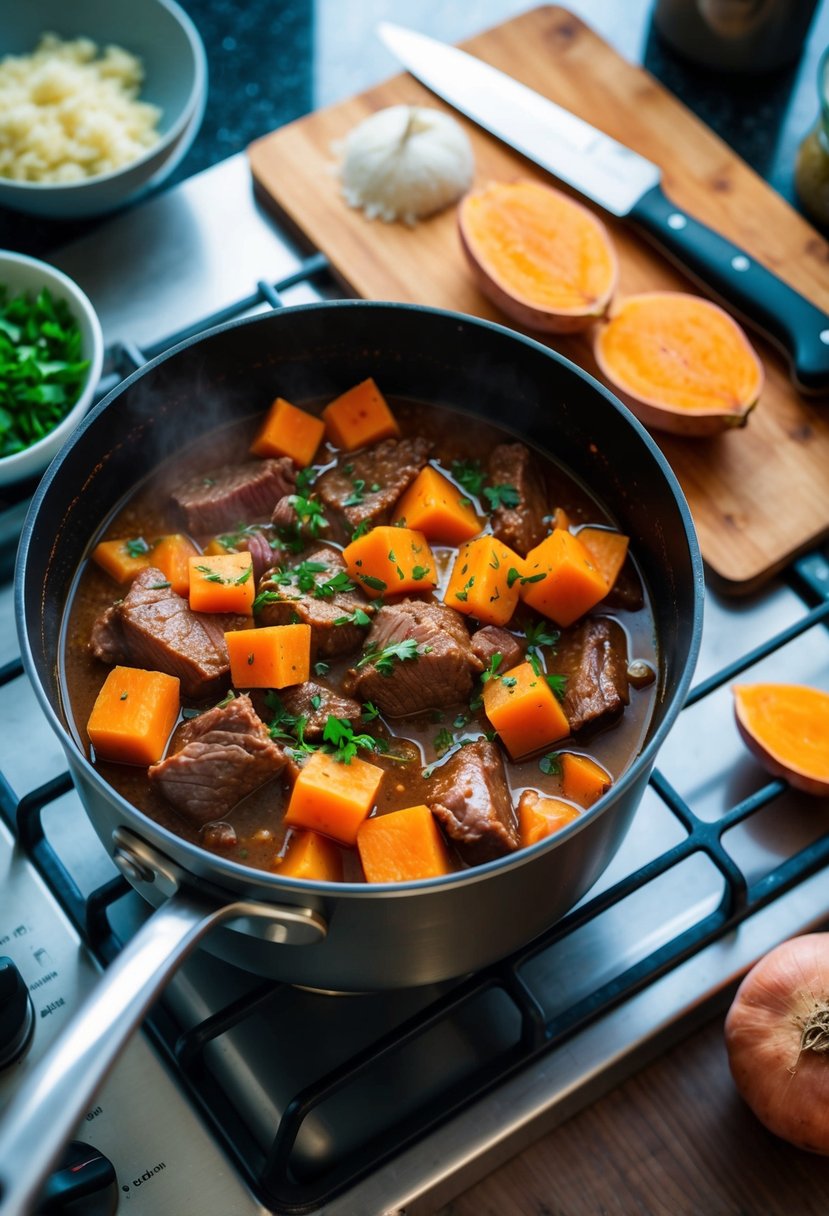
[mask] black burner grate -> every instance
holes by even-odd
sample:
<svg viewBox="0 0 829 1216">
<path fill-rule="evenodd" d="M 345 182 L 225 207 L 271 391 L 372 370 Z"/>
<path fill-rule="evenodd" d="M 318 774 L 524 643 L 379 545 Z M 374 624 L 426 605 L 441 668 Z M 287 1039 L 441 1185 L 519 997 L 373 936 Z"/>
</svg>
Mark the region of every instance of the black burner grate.
<svg viewBox="0 0 829 1216">
<path fill-rule="evenodd" d="M 541 937 L 503 962 L 447 987 L 425 1005 L 309 1084 L 301 1085 L 284 1108 L 265 1150 L 217 1079 L 206 1054 L 224 1036 L 277 1004 L 284 985 L 258 982 L 199 1024 L 183 1031 L 160 1002 L 148 1021 L 150 1032 L 264 1204 L 280 1214 L 315 1210 L 509 1077 L 659 979 L 826 865 L 829 860 L 829 835 L 821 836 L 751 882 L 722 843 L 732 829 L 775 806 L 788 790 L 784 781 L 770 781 L 711 822 L 698 816 L 657 768 L 649 786 L 680 827 L 680 841 L 581 905 Z M 722 893 L 717 904 L 702 919 L 562 1009 L 550 1013 L 533 982 L 533 963 L 624 901 L 694 857 L 705 857 L 722 878 Z M 393 1091 L 401 1053 L 448 1022 L 482 1026 L 494 1001 L 509 1032 L 492 1038 L 461 1075 L 450 1076 L 436 1100 L 433 1092 L 415 1109 L 394 1117 L 394 1101 L 377 1131 L 354 1151 L 339 1155 L 322 1171 L 310 1172 L 298 1162 L 296 1148 L 306 1126 L 325 1107 L 366 1092 L 382 1096 L 378 1074 Z M 49 782 L 18 801 L 0 774 L 0 810 L 16 828 L 18 839 L 93 952 L 105 963 L 121 948 L 109 912 L 131 889 L 119 876 L 85 898 L 51 846 L 42 826 L 42 811 L 72 788 L 68 774 Z M 710 696 L 740 674 L 795 639 L 829 623 L 829 563 L 820 551 L 796 560 L 784 578 L 803 608 L 797 620 L 692 688 L 685 709 Z M 280 306 L 280 293 L 293 285 L 326 274 L 326 259 L 317 254 L 307 259 L 295 273 L 275 284 L 260 283 L 249 297 L 143 352 L 124 342 L 110 351 L 101 396 L 130 371 L 185 338 L 265 304 Z M 0 503 L 0 551 L 7 567 L 31 486 L 21 488 L 18 499 Z M 0 686 L 21 676 L 23 664 L 17 658 L 0 669 Z M 309 1001 L 329 1002 L 326 996 L 307 996 Z"/>
</svg>

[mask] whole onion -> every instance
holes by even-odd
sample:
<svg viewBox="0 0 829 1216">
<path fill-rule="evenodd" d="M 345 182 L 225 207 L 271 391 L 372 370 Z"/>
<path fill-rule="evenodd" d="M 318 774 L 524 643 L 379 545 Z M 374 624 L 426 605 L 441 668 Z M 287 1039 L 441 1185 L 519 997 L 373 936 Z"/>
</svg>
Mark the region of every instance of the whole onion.
<svg viewBox="0 0 829 1216">
<path fill-rule="evenodd" d="M 774 948 L 756 964 L 741 983 L 725 1020 L 725 1040 L 731 1072 L 738 1091 L 759 1120 L 774 1134 L 802 1149 L 829 1155 L 829 933 L 815 933 L 793 938 Z"/>
</svg>

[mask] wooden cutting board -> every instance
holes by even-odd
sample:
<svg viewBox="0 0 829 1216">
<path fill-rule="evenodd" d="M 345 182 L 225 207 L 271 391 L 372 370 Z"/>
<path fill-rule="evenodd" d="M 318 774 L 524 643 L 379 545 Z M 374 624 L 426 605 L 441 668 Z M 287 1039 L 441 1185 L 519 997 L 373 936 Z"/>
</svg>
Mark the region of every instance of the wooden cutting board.
<svg viewBox="0 0 829 1216">
<path fill-rule="evenodd" d="M 679 205 L 739 244 L 825 310 L 829 311 L 829 244 L 698 119 L 642 69 L 627 62 L 575 16 L 561 8 L 544 5 L 471 39 L 464 48 L 576 113 L 663 167 L 665 192 Z M 776 350 L 757 338 L 756 345 L 767 370 L 766 386 L 746 428 L 706 440 L 678 439 L 653 432 L 675 471 L 689 501 L 708 569 L 717 588 L 734 594 L 750 593 L 798 554 L 829 535 L 829 398 L 818 403 L 798 395 Z M 336 143 L 372 111 L 397 103 L 422 104 L 452 111 L 406 73 L 387 80 L 364 94 L 312 114 L 255 142 L 248 151 L 256 186 L 303 245 L 323 251 L 348 293 L 372 299 L 412 302 L 453 309 L 510 324 L 473 286 L 459 245 L 454 207 L 411 228 L 369 220 L 343 202 L 336 173 Z M 607 220 L 620 260 L 619 297 L 648 289 L 700 290 L 624 223 Z M 468 132 L 476 157 L 476 184 L 522 176 L 552 180 L 500 142 L 457 115 Z M 587 337 L 545 338 L 552 347 L 600 378 Z"/>
</svg>

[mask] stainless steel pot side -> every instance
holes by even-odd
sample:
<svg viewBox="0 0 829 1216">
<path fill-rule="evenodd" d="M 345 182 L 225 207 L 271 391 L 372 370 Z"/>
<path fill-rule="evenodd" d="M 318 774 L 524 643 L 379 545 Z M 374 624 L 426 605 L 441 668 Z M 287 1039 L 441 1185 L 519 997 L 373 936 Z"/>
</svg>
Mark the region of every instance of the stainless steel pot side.
<svg viewBox="0 0 829 1216">
<path fill-rule="evenodd" d="M 658 749 L 682 705 L 696 660 L 701 629 L 703 586 L 701 561 L 687 504 L 657 445 L 611 394 L 583 371 L 541 344 L 502 327 L 466 316 L 409 305 L 341 301 L 303 306 L 230 324 L 183 344 L 131 376 L 92 412 L 46 473 L 28 515 L 18 557 L 16 610 L 24 663 L 45 713 L 65 748 L 71 774 L 95 830 L 129 881 L 158 910 L 104 975 L 95 993 L 12 1106 L 0 1136 L 0 1213 L 30 1202 L 96 1088 L 169 975 L 207 933 L 211 952 L 264 976 L 330 990 L 352 991 L 421 985 L 474 971 L 528 942 L 563 915 L 591 887 L 617 851 L 644 791 Z M 657 706 L 646 744 L 638 759 L 601 801 L 558 835 L 522 852 L 454 876 L 398 885 L 329 884 L 252 871 L 186 842 L 154 823 L 107 786 L 71 738 L 61 708 L 58 645 L 62 615 L 73 578 L 103 520 L 154 465 L 201 430 L 262 410 L 278 394 L 299 403 L 331 397 L 371 374 L 386 394 L 460 410 L 474 428 L 476 416 L 491 420 L 554 456 L 596 492 L 629 535 L 655 607 L 661 664 Z"/>
</svg>

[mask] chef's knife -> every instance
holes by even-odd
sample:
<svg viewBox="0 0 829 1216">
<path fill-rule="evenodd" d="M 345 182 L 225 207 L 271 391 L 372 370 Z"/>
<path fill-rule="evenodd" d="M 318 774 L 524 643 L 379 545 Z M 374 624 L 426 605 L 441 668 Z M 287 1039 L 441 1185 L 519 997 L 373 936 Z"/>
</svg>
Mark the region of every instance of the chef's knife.
<svg viewBox="0 0 829 1216">
<path fill-rule="evenodd" d="M 762 331 L 787 353 L 797 385 L 807 392 L 829 391 L 829 317 L 747 253 L 673 204 L 661 190 L 659 167 L 516 80 L 459 49 L 385 21 L 377 26 L 381 39 L 403 65 L 427 87 L 473 121 L 614 215 L 632 222 L 749 323 Z"/>
</svg>

